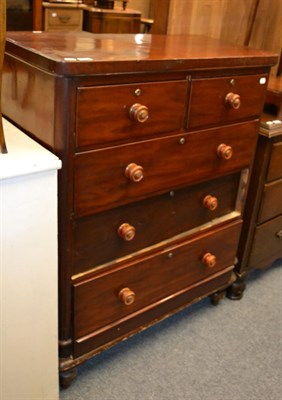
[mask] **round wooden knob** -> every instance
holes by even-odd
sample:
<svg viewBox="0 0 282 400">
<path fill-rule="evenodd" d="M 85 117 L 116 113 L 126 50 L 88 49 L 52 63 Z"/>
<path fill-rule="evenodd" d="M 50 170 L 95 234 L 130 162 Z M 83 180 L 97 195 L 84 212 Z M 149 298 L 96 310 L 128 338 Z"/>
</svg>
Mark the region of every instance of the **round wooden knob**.
<svg viewBox="0 0 282 400">
<path fill-rule="evenodd" d="M 119 236 L 125 240 L 126 241 L 130 241 L 134 239 L 135 235 L 135 228 L 129 224 L 127 223 L 123 223 L 123 224 L 119 226 L 118 231 Z"/>
<path fill-rule="evenodd" d="M 220 144 L 217 149 L 217 155 L 221 158 L 227 160 L 231 158 L 233 154 L 233 152 L 232 147 L 225 144 Z"/>
<path fill-rule="evenodd" d="M 137 103 L 133 105 L 132 105 L 129 111 L 129 116 L 132 121 L 136 121 L 142 123 L 146 122 L 148 120 L 149 116 L 149 111 L 147 107 L 138 103 Z"/>
<path fill-rule="evenodd" d="M 216 266 L 216 256 L 210 253 L 205 253 L 202 258 L 202 263 L 209 267 L 210 268 L 212 268 Z"/>
<path fill-rule="evenodd" d="M 208 210 L 213 211 L 218 207 L 218 202 L 217 198 L 211 195 L 207 195 L 203 200 L 203 204 Z"/>
<path fill-rule="evenodd" d="M 143 178 L 144 176 L 143 171 L 143 167 L 138 165 L 134 163 L 130 163 L 126 168 L 125 170 L 125 174 L 127 178 L 134 182 L 140 182 Z"/>
<path fill-rule="evenodd" d="M 231 92 L 227 94 L 225 98 L 225 101 L 228 106 L 234 109 L 239 109 L 241 105 L 241 102 L 240 95 L 239 95 Z"/>
<path fill-rule="evenodd" d="M 121 302 L 122 302 L 126 305 L 131 305 L 135 300 L 135 294 L 131 289 L 127 288 L 122 288 L 124 289 L 121 289 L 118 295 L 119 298 Z"/>
</svg>

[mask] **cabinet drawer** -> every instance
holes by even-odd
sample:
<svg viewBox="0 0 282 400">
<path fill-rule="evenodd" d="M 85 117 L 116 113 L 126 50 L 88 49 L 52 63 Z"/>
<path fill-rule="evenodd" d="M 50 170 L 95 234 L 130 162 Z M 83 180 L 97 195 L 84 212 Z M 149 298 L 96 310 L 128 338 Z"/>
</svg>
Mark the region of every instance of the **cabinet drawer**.
<svg viewBox="0 0 282 400">
<path fill-rule="evenodd" d="M 151 136 L 155 134 L 178 130 L 184 127 L 184 117 L 186 105 L 187 87 L 187 81 L 174 81 L 170 82 L 138 83 L 134 84 L 105 86 L 86 88 L 79 88 L 77 92 L 77 110 L 76 143 L 78 148 L 89 146 L 118 142 L 130 139 L 135 140 L 142 137 Z"/>
<path fill-rule="evenodd" d="M 67 8 L 61 9 L 55 8 L 53 9 L 45 9 L 45 30 L 56 30 L 73 29 L 73 27 L 77 27 L 78 29 L 82 29 L 82 10 L 68 9 Z"/>
<path fill-rule="evenodd" d="M 245 124 L 240 124 L 193 133 L 188 133 L 115 147 L 77 154 L 75 158 L 74 197 L 74 209 L 77 216 L 85 215 L 145 198 L 149 195 L 164 193 L 168 190 L 173 190 L 178 187 L 229 174 L 240 170 L 249 166 L 254 153 L 257 136 L 257 121 Z M 222 150 L 222 143 L 232 147 L 233 153 L 231 159 L 225 159 L 218 155 L 218 149 Z M 140 181 L 133 181 L 143 177 Z"/>
<path fill-rule="evenodd" d="M 282 179 L 276 181 L 271 183 L 267 183 L 264 187 L 264 192 L 262 196 L 260 209 L 258 219 L 258 223 L 261 223 L 277 216 L 282 213 Z"/>
<path fill-rule="evenodd" d="M 102 272 L 94 278 L 74 285 L 74 337 L 78 338 L 98 329 L 121 319 L 145 307 L 161 300 L 166 301 L 168 297 L 173 295 L 192 284 L 200 281 L 234 263 L 241 224 L 237 222 L 232 225 L 216 230 L 177 246 L 172 247 L 152 256 L 135 263 L 128 264 L 111 271 Z M 216 257 L 214 266 L 208 266 L 203 261 L 203 257 L 210 253 Z M 131 292 L 123 290 L 129 288 Z"/>
<path fill-rule="evenodd" d="M 267 177 L 267 181 L 269 181 L 277 179 L 282 178 L 282 143 L 280 142 L 278 143 L 274 143 L 272 149 L 270 162 Z"/>
<path fill-rule="evenodd" d="M 248 267 L 251 269 L 255 267 L 261 268 L 268 267 L 271 263 L 277 259 L 282 257 L 282 215 L 261 225 L 256 228 L 253 243 L 252 249 L 250 254 L 249 263 Z"/>
<path fill-rule="evenodd" d="M 224 123 L 231 122 L 245 118 L 256 117 L 260 115 L 262 111 L 264 102 L 264 96 L 266 91 L 267 75 L 255 75 L 253 76 L 242 76 L 194 80 L 191 84 L 190 102 L 188 120 L 188 128 L 191 129 L 198 127 L 219 123 Z M 240 98 L 231 95 L 231 94 L 240 96 Z M 227 95 L 230 100 L 227 102 Z"/>
<path fill-rule="evenodd" d="M 74 273 L 76 274 L 90 268 L 128 255 L 173 237 L 186 231 L 196 228 L 200 230 L 200 226 L 207 223 L 214 224 L 219 223 L 217 219 L 235 211 L 238 188 L 240 180 L 240 172 L 209 182 L 191 187 L 178 190 L 125 206 L 102 212 L 87 218 L 81 218 L 74 222 Z M 217 202 L 217 208 L 213 208 Z"/>
</svg>

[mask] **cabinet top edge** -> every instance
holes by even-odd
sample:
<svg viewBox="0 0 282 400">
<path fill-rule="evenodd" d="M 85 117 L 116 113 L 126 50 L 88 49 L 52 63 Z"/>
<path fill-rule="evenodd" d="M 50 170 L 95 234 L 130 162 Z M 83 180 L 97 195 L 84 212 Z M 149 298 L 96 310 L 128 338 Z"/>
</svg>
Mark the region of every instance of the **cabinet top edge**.
<svg viewBox="0 0 282 400">
<path fill-rule="evenodd" d="M 247 47 L 234 45 L 206 37 L 189 35 L 162 35 L 140 34 L 95 34 L 87 32 L 77 32 L 73 31 L 59 32 L 25 31 L 16 32 L 8 31 L 6 37 L 6 53 L 18 58 L 49 72 L 61 75 L 78 75 L 104 73 L 140 72 L 156 70 L 171 71 L 188 69 L 223 68 L 238 68 L 262 66 L 270 67 L 276 64 L 279 56 L 271 52 L 253 49 Z"/>
</svg>

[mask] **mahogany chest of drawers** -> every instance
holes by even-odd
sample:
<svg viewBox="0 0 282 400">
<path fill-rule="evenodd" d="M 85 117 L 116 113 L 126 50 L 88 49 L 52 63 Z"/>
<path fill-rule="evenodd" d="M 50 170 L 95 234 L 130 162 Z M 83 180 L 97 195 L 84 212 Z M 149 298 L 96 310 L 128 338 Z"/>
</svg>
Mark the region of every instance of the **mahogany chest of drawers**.
<svg viewBox="0 0 282 400">
<path fill-rule="evenodd" d="M 63 166 L 59 179 L 59 249 L 60 325 L 59 340 L 62 383 L 66 384 L 75 367 L 99 352 L 203 297 L 216 294 L 231 285 L 235 278 L 234 265 L 240 233 L 249 172 L 256 146 L 259 120 L 263 105 L 269 70 L 276 60 L 273 54 L 222 44 L 208 38 L 177 36 L 125 35 L 98 35 L 87 33 L 16 33 L 8 32 L 3 81 L 3 114 L 62 158 Z"/>
</svg>

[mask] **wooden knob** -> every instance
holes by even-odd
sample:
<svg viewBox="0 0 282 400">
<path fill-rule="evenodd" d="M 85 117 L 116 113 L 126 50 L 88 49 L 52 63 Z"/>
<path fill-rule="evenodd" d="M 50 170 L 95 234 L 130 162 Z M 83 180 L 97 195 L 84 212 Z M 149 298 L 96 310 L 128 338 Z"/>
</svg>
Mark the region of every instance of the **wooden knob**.
<svg viewBox="0 0 282 400">
<path fill-rule="evenodd" d="M 142 123 L 146 122 L 148 120 L 149 116 L 149 111 L 147 107 L 138 103 L 137 103 L 133 105 L 132 105 L 129 111 L 129 116 L 132 121 L 136 121 Z"/>
<path fill-rule="evenodd" d="M 225 98 L 225 101 L 228 106 L 234 109 L 239 109 L 241 105 L 241 102 L 240 95 L 239 95 L 231 92 L 227 94 Z"/>
<path fill-rule="evenodd" d="M 129 224 L 127 223 L 123 223 L 123 224 L 119 226 L 118 231 L 118 235 L 126 241 L 130 241 L 134 239 L 135 235 L 135 228 Z"/>
<path fill-rule="evenodd" d="M 203 204 L 208 210 L 213 211 L 218 207 L 218 202 L 217 198 L 211 195 L 207 195 L 203 200 Z"/>
<path fill-rule="evenodd" d="M 119 298 L 121 302 L 122 302 L 126 305 L 131 305 L 135 300 L 135 294 L 131 289 L 127 288 L 122 288 L 124 289 L 121 289 L 118 295 Z"/>
<path fill-rule="evenodd" d="M 212 268 L 216 266 L 216 256 L 208 252 L 209 253 L 205 253 L 202 258 L 202 263 L 209 267 L 210 268 Z"/>
<path fill-rule="evenodd" d="M 134 163 L 130 163 L 126 168 L 125 170 L 125 174 L 127 178 L 134 182 L 140 182 L 143 178 L 144 176 L 143 171 L 143 167 L 138 165 Z"/>
<path fill-rule="evenodd" d="M 217 155 L 221 158 L 227 160 L 231 158 L 233 154 L 233 152 L 232 147 L 225 144 L 220 144 L 217 149 Z"/>
</svg>

